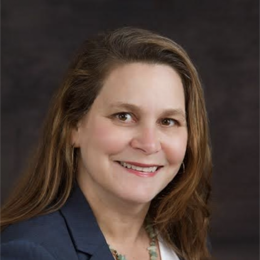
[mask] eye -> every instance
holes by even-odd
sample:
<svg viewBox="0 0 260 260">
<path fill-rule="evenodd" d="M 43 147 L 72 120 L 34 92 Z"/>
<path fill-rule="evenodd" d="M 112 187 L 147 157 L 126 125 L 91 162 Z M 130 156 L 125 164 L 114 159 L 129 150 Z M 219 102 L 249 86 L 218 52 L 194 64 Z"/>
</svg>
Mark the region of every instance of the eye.
<svg viewBox="0 0 260 260">
<path fill-rule="evenodd" d="M 178 125 L 178 123 L 175 119 L 169 118 L 164 118 L 163 120 L 162 118 L 161 124 L 164 126 L 173 126 Z"/>
<path fill-rule="evenodd" d="M 134 121 L 133 117 L 130 113 L 124 112 L 120 112 L 122 113 L 118 113 L 114 115 L 115 117 L 116 118 L 121 121 L 124 122 L 129 122 Z"/>
</svg>

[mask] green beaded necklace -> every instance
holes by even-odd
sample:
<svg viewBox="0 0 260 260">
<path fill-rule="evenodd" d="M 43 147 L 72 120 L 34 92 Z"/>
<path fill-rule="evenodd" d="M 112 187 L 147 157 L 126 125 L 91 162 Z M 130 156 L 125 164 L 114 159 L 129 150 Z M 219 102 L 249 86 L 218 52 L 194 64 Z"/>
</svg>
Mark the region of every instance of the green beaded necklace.
<svg viewBox="0 0 260 260">
<path fill-rule="evenodd" d="M 158 258 L 157 247 L 157 236 L 154 230 L 154 229 L 151 224 L 147 224 L 145 228 L 151 240 L 150 242 L 150 246 L 147 248 L 150 256 L 150 260 L 155 260 Z M 111 252 L 115 258 L 117 260 L 127 260 L 125 255 L 120 254 L 114 249 L 109 245 L 109 248 Z"/>
</svg>

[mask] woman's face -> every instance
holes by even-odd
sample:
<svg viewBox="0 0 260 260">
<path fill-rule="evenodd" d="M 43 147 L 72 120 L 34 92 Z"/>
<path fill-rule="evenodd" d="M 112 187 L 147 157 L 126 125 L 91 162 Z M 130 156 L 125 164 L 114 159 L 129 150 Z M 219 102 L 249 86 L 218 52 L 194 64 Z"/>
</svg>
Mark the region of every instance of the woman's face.
<svg viewBox="0 0 260 260">
<path fill-rule="evenodd" d="M 165 65 L 138 63 L 131 63 L 116 68 L 108 76 L 100 93 L 95 100 L 89 112 L 79 123 L 77 128 L 72 132 L 72 141 L 75 146 L 80 148 L 80 155 L 78 174 L 78 181 L 85 190 L 106 198 L 112 198 L 137 203 L 148 203 L 175 177 L 181 165 L 185 155 L 187 142 L 187 130 L 185 112 L 185 102 L 183 86 L 180 78 L 172 68 Z"/>
</svg>

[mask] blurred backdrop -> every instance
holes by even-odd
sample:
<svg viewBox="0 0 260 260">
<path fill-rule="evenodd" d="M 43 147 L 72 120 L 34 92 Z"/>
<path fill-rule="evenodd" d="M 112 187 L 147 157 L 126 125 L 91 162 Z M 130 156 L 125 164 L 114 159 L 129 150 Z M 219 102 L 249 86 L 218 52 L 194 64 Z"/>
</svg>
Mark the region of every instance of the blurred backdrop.
<svg viewBox="0 0 260 260">
<path fill-rule="evenodd" d="M 185 48 L 196 65 L 202 80 L 206 98 L 211 130 L 214 165 L 211 234 L 214 257 L 220 260 L 258 260 L 259 230 L 259 222 L 258 127 L 258 115 L 259 111 L 258 96 L 258 47 L 259 43 L 258 28 L 258 0 L 233 0 L 219 1 L 197 0 L 168 1 L 164 0 L 54 0 L 50 1 L 44 0 L 2 0 L 2 147 L 2 180 L 1 184 L 2 201 L 4 201 L 26 164 L 38 139 L 42 123 L 53 92 L 58 86 L 75 51 L 84 40 L 98 32 L 123 26 L 135 26 L 155 31 L 173 39 Z"/>
</svg>

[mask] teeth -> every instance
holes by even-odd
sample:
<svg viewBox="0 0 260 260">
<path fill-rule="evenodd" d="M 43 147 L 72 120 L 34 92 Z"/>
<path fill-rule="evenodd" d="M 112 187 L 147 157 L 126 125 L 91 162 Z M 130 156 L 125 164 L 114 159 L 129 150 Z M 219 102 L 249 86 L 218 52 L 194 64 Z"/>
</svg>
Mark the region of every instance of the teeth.
<svg viewBox="0 0 260 260">
<path fill-rule="evenodd" d="M 132 165 L 124 162 L 120 162 L 120 164 L 124 167 L 129 169 L 133 169 L 138 171 L 147 172 L 154 172 L 156 171 L 158 167 L 141 167 Z"/>
</svg>

